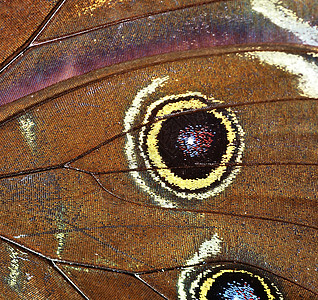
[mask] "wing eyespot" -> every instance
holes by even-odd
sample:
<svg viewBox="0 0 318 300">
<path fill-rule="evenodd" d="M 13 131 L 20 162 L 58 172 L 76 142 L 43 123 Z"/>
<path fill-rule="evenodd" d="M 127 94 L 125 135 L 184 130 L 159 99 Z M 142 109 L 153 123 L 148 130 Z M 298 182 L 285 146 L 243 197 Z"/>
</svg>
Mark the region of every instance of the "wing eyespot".
<svg viewBox="0 0 318 300">
<path fill-rule="evenodd" d="M 198 92 L 188 92 L 183 94 L 165 96 L 155 100 L 145 110 L 143 118 L 140 118 L 139 113 L 131 113 L 132 109 L 138 110 L 135 101 L 127 112 L 126 117 L 133 115 L 135 116 L 127 128 L 129 130 L 137 125 L 137 120 L 141 120 L 144 125 L 137 134 L 127 133 L 126 146 L 126 156 L 131 168 L 142 165 L 148 171 L 142 173 L 132 172 L 132 176 L 138 186 L 152 196 L 154 200 L 162 206 L 178 206 L 179 201 L 204 199 L 215 196 L 226 188 L 233 180 L 240 169 L 238 165 L 242 160 L 244 145 L 244 132 L 231 108 L 218 108 L 223 102 L 210 98 Z"/>
</svg>

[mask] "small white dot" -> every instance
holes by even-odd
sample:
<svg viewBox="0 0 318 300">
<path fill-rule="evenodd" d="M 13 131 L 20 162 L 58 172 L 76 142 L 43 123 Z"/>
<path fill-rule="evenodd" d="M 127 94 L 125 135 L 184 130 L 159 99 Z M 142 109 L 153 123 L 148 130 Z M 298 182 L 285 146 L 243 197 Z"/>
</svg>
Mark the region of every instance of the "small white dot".
<svg viewBox="0 0 318 300">
<path fill-rule="evenodd" d="M 194 138 L 193 137 L 189 137 L 187 141 L 188 144 L 191 145 L 194 143 Z"/>
</svg>

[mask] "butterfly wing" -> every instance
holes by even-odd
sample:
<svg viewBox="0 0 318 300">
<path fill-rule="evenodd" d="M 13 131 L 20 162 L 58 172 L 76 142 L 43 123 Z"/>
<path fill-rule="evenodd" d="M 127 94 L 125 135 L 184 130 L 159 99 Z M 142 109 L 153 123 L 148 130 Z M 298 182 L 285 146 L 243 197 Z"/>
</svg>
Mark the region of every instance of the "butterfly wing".
<svg viewBox="0 0 318 300">
<path fill-rule="evenodd" d="M 284 299 L 308 299 L 317 295 L 316 278 L 313 262 L 316 258 L 316 164 L 317 105 L 314 85 L 304 68 L 315 74 L 315 43 L 306 41 L 257 12 L 257 2 L 184 3 L 180 6 L 170 3 L 158 4 L 153 7 L 147 2 L 109 1 L 102 6 L 96 2 L 66 3 L 59 7 L 36 39 L 27 46 L 23 56 L 2 71 L 3 104 L 34 92 L 33 94 L 1 107 L 1 191 L 3 202 L 1 229 L 3 240 L 3 294 L 15 298 L 31 293 L 42 295 L 49 291 L 58 298 L 58 286 L 66 293 L 92 298 L 121 299 L 190 298 L 207 274 L 227 270 L 249 274 L 255 272 L 266 277 Z M 179 179 L 173 183 L 151 155 L 159 146 L 150 149 L 157 131 L 170 120 L 176 120 L 171 129 L 198 114 L 201 108 L 201 118 L 212 118 L 225 133 L 232 150 L 224 150 L 230 157 L 222 178 L 201 188 L 178 186 Z M 209 137 L 215 135 L 195 119 L 177 131 L 180 149 L 188 149 L 191 155 L 208 148 L 189 148 L 189 135 Z M 303 11 L 289 3 L 291 9 L 301 12 L 304 23 L 312 10 L 309 3 Z M 40 281 L 48 277 L 49 285 L 44 288 Z M 206 170 L 195 162 L 193 169 Z M 190 101 L 194 106 L 181 106 Z M 190 164 L 180 169 L 185 173 Z"/>
</svg>

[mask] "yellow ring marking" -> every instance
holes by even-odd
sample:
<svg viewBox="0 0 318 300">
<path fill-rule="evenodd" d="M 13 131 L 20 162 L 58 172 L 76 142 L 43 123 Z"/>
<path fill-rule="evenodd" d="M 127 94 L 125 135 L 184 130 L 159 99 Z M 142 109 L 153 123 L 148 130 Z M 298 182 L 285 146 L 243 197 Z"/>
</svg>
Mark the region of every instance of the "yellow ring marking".
<svg viewBox="0 0 318 300">
<path fill-rule="evenodd" d="M 160 176 L 166 179 L 169 183 L 179 187 L 179 188 L 184 189 L 194 190 L 206 187 L 219 180 L 226 170 L 226 163 L 229 162 L 236 147 L 233 144 L 236 134 L 231 125 L 231 122 L 223 115 L 215 110 L 212 110 L 207 113 L 212 113 L 216 117 L 221 120 L 221 122 L 225 127 L 227 131 L 227 138 L 229 142 L 226 152 L 222 157 L 220 164 L 222 164 L 212 172 L 205 178 L 199 179 L 183 179 L 172 172 L 163 161 L 159 153 L 157 137 L 162 126 L 163 120 L 153 124 L 147 136 L 147 140 L 148 154 L 150 159 L 157 168 Z M 199 100 L 192 99 L 187 101 L 180 101 L 176 103 L 170 103 L 166 105 L 157 113 L 156 117 L 162 117 L 177 111 L 189 109 L 199 109 L 207 106 Z"/>
<path fill-rule="evenodd" d="M 207 298 L 207 294 L 211 287 L 218 277 L 219 277 L 225 273 L 232 273 L 230 272 L 237 273 L 244 273 L 256 278 L 259 280 L 267 294 L 269 300 L 275 300 L 275 298 L 271 293 L 269 286 L 265 283 L 264 279 L 258 275 L 252 273 L 244 270 L 222 270 L 216 274 L 214 274 L 211 278 L 207 278 L 202 285 L 200 289 L 200 296 L 199 300 L 208 300 Z"/>
</svg>

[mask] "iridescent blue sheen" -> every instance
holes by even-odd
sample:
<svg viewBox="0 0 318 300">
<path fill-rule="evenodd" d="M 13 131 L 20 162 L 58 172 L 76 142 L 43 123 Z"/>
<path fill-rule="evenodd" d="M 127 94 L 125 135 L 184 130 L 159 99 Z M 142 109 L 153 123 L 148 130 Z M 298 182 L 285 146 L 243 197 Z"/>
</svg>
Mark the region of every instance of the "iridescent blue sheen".
<svg viewBox="0 0 318 300">
<path fill-rule="evenodd" d="M 211 132 L 211 130 L 208 126 L 204 125 L 196 125 L 194 126 L 190 125 L 181 130 L 180 130 L 178 138 L 176 147 L 183 151 L 184 156 L 197 157 L 207 152 L 211 145 L 213 141 L 213 137 L 216 132 Z"/>
<path fill-rule="evenodd" d="M 219 293 L 219 297 L 220 296 L 222 300 L 260 300 L 260 297 L 259 297 L 254 294 L 254 290 L 249 284 L 245 282 L 243 286 L 240 282 L 233 281 L 233 283 L 228 283 L 228 285 L 225 289 L 223 293 Z"/>
</svg>

